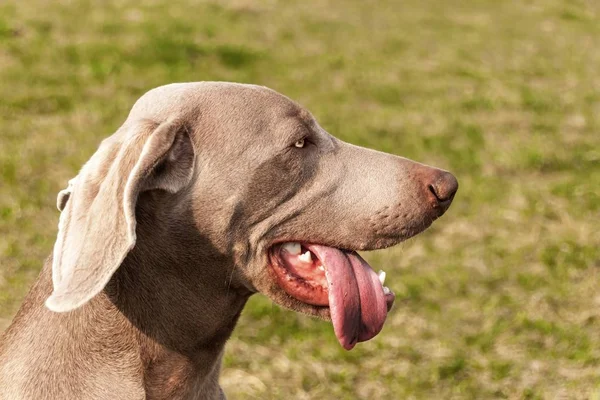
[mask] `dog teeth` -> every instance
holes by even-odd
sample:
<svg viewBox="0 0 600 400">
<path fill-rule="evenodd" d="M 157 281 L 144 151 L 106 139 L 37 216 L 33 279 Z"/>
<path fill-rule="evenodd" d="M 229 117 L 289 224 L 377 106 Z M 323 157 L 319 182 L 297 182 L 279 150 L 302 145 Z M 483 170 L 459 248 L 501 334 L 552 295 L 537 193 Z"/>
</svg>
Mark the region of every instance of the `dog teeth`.
<svg viewBox="0 0 600 400">
<path fill-rule="evenodd" d="M 386 277 L 386 272 L 382 270 L 381 269 L 378 273 L 378 277 L 381 284 L 383 285 L 385 281 Z"/>
<path fill-rule="evenodd" d="M 301 253 L 301 245 L 298 243 L 292 242 L 288 242 L 283 245 L 283 249 L 287 251 L 289 253 L 293 255 L 300 255 Z"/>
<path fill-rule="evenodd" d="M 391 292 L 389 288 L 385 286 L 383 286 L 383 291 L 385 295 L 387 295 L 391 293 Z"/>
<path fill-rule="evenodd" d="M 321 271 L 325 271 L 325 269 L 323 265 L 320 265 L 317 269 Z"/>
<path fill-rule="evenodd" d="M 308 251 L 303 254 L 299 255 L 298 258 L 299 260 L 305 263 L 311 263 L 312 261 L 312 259 L 310 251 Z"/>
</svg>

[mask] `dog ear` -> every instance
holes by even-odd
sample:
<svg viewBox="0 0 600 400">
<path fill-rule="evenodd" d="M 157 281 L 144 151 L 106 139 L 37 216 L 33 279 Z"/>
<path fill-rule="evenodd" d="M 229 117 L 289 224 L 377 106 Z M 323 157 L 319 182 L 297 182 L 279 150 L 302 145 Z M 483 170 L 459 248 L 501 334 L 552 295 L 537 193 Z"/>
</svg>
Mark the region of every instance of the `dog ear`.
<svg viewBox="0 0 600 400">
<path fill-rule="evenodd" d="M 192 142 L 184 126 L 174 118 L 157 126 L 146 121 L 124 125 L 116 134 L 102 142 L 98 150 L 84 166 L 76 178 L 70 181 L 69 187 L 58 196 L 58 207 L 63 209 L 59 222 L 59 231 L 54 248 L 52 269 L 53 293 L 46 301 L 46 305 L 51 311 L 66 312 L 83 305 L 103 289 L 136 242 L 136 223 L 135 210 L 139 193 L 148 190 L 160 189 L 173 193 L 177 192 L 188 185 L 192 178 L 195 157 Z"/>
</svg>

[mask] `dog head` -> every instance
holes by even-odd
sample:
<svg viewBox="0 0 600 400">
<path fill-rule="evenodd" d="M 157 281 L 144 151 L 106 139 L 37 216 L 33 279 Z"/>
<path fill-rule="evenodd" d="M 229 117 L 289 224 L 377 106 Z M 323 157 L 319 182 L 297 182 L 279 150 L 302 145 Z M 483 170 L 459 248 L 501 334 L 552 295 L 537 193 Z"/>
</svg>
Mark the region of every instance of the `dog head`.
<svg viewBox="0 0 600 400">
<path fill-rule="evenodd" d="M 252 292 L 260 291 L 277 303 L 295 310 L 332 320 L 338 340 L 346 349 L 375 336 L 381 329 L 395 296 L 383 284 L 384 274 L 377 275 L 356 251 L 380 249 L 394 245 L 421 232 L 448 209 L 458 186 L 456 179 L 447 172 L 395 156 L 344 143 L 323 130 L 308 111 L 289 99 L 267 88 L 250 85 L 208 82 L 171 85 L 151 90 L 137 102 L 123 126 L 104 143 L 57 200 L 62 211 L 53 258 L 53 293 L 45 304 L 53 311 L 67 311 L 81 306 L 102 290 L 136 243 L 151 239 L 136 234 L 136 209 L 141 207 L 146 193 L 158 193 L 169 201 L 153 203 L 160 213 L 171 215 L 169 226 L 156 228 L 202 236 L 212 249 L 226 259 L 231 275 L 230 284 L 242 286 Z M 198 249 L 198 263 L 190 263 L 189 268 L 202 268 L 202 249 Z"/>
</svg>

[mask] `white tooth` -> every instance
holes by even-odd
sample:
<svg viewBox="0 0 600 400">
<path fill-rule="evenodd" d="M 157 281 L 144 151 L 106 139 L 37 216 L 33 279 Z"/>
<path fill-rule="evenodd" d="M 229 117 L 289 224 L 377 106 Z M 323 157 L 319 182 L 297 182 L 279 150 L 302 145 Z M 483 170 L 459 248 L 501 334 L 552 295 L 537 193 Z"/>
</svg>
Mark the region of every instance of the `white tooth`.
<svg viewBox="0 0 600 400">
<path fill-rule="evenodd" d="M 322 266 L 321 264 L 318 268 L 318 270 L 323 271 L 325 271 L 323 264 Z"/>
<path fill-rule="evenodd" d="M 299 256 L 298 257 L 299 260 L 305 263 L 311 263 L 312 261 L 311 255 L 310 251 L 305 252 L 307 253 L 302 254 Z"/>
<path fill-rule="evenodd" d="M 289 253 L 293 255 L 297 255 L 301 254 L 301 246 L 299 243 L 293 242 L 288 242 L 283 245 L 283 249 L 284 249 Z"/>
<path fill-rule="evenodd" d="M 390 294 L 391 292 L 389 288 L 385 286 L 383 286 L 383 291 L 385 295 Z"/>
<path fill-rule="evenodd" d="M 385 281 L 386 277 L 386 272 L 382 270 L 381 269 L 378 273 L 378 277 L 381 284 L 383 285 Z"/>
</svg>

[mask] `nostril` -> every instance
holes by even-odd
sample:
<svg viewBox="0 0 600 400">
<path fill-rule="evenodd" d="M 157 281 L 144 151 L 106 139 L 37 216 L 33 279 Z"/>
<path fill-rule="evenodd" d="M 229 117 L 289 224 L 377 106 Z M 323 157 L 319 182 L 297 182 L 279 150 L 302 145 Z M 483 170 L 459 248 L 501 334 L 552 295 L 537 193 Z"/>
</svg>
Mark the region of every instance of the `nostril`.
<svg viewBox="0 0 600 400">
<path fill-rule="evenodd" d="M 429 191 L 433 194 L 438 201 L 442 201 L 439 197 L 434 186 L 431 183 L 428 187 Z"/>
</svg>

